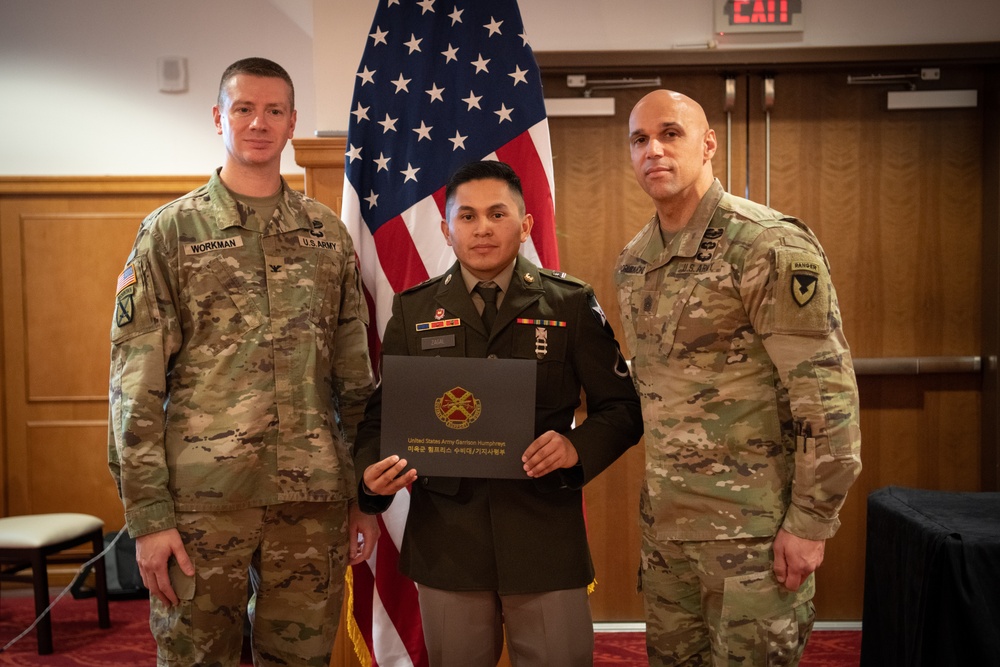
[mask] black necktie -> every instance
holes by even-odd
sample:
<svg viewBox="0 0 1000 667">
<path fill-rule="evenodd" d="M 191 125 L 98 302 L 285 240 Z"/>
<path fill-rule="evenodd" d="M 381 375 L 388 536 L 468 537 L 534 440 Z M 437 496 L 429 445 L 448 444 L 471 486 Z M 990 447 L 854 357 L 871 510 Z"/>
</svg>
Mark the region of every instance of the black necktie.
<svg viewBox="0 0 1000 667">
<path fill-rule="evenodd" d="M 493 325 L 496 317 L 497 309 L 496 300 L 498 287 L 492 284 L 478 283 L 474 289 L 482 298 L 484 302 L 484 307 L 481 316 L 488 334 L 492 331 Z"/>
</svg>

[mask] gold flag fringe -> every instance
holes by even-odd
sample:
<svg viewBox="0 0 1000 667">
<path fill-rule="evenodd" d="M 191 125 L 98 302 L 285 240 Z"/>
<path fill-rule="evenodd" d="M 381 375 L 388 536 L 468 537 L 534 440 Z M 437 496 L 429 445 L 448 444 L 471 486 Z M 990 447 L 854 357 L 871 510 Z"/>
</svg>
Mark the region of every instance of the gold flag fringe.
<svg viewBox="0 0 1000 667">
<path fill-rule="evenodd" d="M 372 663 L 372 658 L 364 638 L 354 616 L 353 570 L 352 565 L 348 565 L 345 574 L 345 593 L 347 597 L 346 613 L 347 615 L 347 633 L 353 645 L 356 656 L 363 667 L 371 667 Z"/>
</svg>

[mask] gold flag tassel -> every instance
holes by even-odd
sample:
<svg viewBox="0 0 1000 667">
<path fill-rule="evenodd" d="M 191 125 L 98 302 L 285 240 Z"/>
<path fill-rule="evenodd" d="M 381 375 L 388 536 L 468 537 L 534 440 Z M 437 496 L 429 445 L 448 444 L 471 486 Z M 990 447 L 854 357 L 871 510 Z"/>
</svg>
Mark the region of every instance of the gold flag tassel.
<svg viewBox="0 0 1000 667">
<path fill-rule="evenodd" d="M 371 667 L 372 663 L 372 658 L 364 638 L 354 616 L 353 567 L 348 565 L 345 574 L 346 602 L 347 628 L 348 635 L 353 645 L 355 653 L 362 667 Z"/>
</svg>

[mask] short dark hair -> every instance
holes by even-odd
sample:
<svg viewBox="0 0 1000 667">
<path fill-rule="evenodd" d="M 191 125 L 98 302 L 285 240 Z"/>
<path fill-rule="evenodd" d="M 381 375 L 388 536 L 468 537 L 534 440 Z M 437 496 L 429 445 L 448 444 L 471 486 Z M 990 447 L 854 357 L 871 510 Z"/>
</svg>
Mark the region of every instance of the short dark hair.
<svg viewBox="0 0 1000 667">
<path fill-rule="evenodd" d="M 446 185 L 445 198 L 445 213 L 448 218 L 457 187 L 471 181 L 492 179 L 506 182 L 518 205 L 518 212 L 522 217 L 525 213 L 525 205 L 522 185 L 520 179 L 512 167 L 503 162 L 492 160 L 487 160 L 469 163 L 456 170 Z"/>
<path fill-rule="evenodd" d="M 294 97 L 294 87 L 291 77 L 283 67 L 273 61 L 259 57 L 251 57 L 236 61 L 225 69 L 220 81 L 218 96 L 218 104 L 220 108 L 224 106 L 225 87 L 230 79 L 235 76 L 241 74 L 270 78 L 279 78 L 285 81 L 289 87 L 289 98 L 291 110 L 295 110 Z"/>
</svg>

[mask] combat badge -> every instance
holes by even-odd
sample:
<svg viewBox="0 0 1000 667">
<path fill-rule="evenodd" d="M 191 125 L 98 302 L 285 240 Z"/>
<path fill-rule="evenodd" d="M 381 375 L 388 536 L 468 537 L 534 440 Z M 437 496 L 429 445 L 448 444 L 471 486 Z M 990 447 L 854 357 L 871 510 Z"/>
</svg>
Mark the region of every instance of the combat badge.
<svg viewBox="0 0 1000 667">
<path fill-rule="evenodd" d="M 819 269 L 819 265 L 812 261 L 794 260 L 791 266 L 791 290 L 794 301 L 801 307 L 807 306 L 816 294 Z"/>
</svg>

